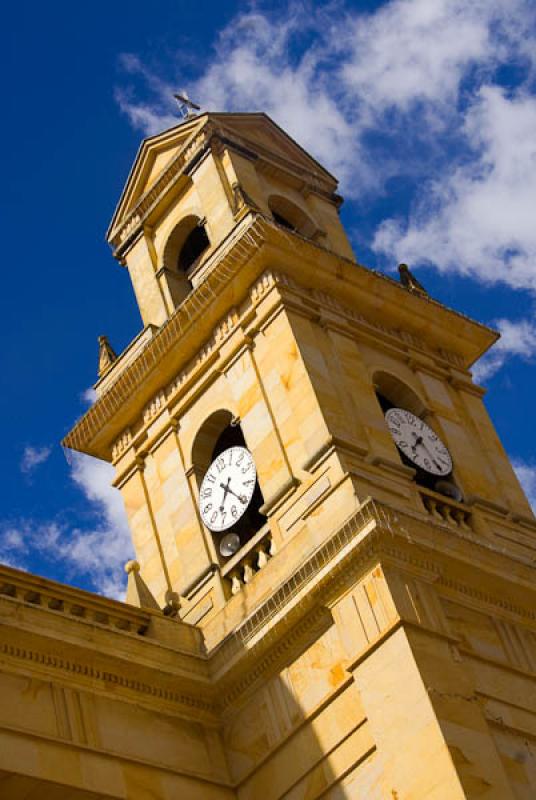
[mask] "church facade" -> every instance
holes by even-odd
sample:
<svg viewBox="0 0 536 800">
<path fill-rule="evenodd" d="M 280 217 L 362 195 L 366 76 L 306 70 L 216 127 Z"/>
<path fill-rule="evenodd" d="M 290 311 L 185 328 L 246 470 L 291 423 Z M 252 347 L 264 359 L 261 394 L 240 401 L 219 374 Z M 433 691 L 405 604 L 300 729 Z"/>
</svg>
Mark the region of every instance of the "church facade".
<svg viewBox="0 0 536 800">
<path fill-rule="evenodd" d="M 137 560 L 129 562 L 126 604 L 0 566 L 0 798 L 256 800 L 421 800 L 528 800 L 536 795 L 536 522 L 483 403 L 483 390 L 472 382 L 470 367 L 497 340 L 494 331 L 434 301 L 402 264 L 399 282 L 359 265 L 340 221 L 336 179 L 265 115 L 204 113 L 142 143 L 107 234 L 115 256 L 130 274 L 144 329 L 118 357 L 102 337 L 96 402 L 63 440 L 66 447 L 112 462 L 132 533 Z"/>
</svg>

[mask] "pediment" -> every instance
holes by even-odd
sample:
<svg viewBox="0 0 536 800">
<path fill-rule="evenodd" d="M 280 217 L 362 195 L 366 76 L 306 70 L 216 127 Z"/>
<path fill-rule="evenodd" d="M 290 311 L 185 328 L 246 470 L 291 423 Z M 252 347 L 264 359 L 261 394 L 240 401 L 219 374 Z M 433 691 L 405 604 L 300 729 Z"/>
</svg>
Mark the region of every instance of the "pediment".
<svg viewBox="0 0 536 800">
<path fill-rule="evenodd" d="M 207 114 L 182 123 L 161 133 L 145 139 L 140 146 L 118 204 L 109 227 L 108 236 L 121 224 L 138 202 L 153 186 L 176 155 L 206 122 Z"/>
<path fill-rule="evenodd" d="M 336 179 L 273 121 L 265 113 L 206 113 L 181 123 L 168 130 L 144 140 L 140 147 L 113 217 L 107 234 L 109 242 L 134 208 L 152 189 L 178 154 L 210 122 L 215 132 L 222 138 L 254 152 L 267 163 L 311 175 L 322 182 L 327 190 L 335 191 L 337 184 Z"/>
<path fill-rule="evenodd" d="M 219 126 L 238 136 L 249 144 L 251 149 L 266 157 L 272 156 L 278 157 L 291 164 L 296 168 L 315 174 L 330 184 L 334 191 L 337 185 L 337 179 L 328 171 L 265 113 L 259 113 L 227 114 L 223 113 L 211 115 L 217 121 Z"/>
</svg>

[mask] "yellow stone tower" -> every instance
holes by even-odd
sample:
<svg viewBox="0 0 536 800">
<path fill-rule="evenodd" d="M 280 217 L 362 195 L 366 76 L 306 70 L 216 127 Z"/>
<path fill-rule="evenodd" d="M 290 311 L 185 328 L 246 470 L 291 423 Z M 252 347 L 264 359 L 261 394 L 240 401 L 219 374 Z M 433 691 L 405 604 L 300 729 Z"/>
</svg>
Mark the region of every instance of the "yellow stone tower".
<svg viewBox="0 0 536 800">
<path fill-rule="evenodd" d="M 119 357 L 101 340 L 96 402 L 63 441 L 66 446 L 114 463 L 138 559 L 129 563 L 126 605 L 2 567 L 0 571 L 0 797 L 160 800 L 309 800 L 526 799 L 536 796 L 536 610 L 535 595 L 536 522 L 468 370 L 496 339 L 496 333 L 431 299 L 402 264 L 401 283 L 358 265 L 340 221 L 336 179 L 265 115 L 204 113 L 143 142 L 107 233 L 115 255 L 129 272 L 145 327 Z"/>
</svg>

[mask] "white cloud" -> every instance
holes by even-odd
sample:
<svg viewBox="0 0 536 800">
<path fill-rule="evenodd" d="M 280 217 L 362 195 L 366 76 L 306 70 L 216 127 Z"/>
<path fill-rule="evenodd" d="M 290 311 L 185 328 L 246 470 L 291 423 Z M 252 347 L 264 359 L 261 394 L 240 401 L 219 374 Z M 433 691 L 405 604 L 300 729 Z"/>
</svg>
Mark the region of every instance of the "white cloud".
<svg viewBox="0 0 536 800">
<path fill-rule="evenodd" d="M 79 512 L 78 520 L 67 520 L 59 512 L 56 519 L 42 521 L 30 518 L 8 523 L 0 523 L 0 562 L 24 569 L 32 557 L 39 556 L 43 563 L 62 566 L 69 581 L 84 578 L 98 591 L 109 596 L 120 598 L 124 595 L 125 584 L 124 563 L 134 556 L 127 522 L 120 493 L 112 487 L 113 469 L 110 464 L 79 454 L 74 454 L 71 466 L 71 477 L 84 494 L 88 504 L 86 513 Z M 83 526 L 79 523 L 82 516 L 89 521 Z"/>
<path fill-rule="evenodd" d="M 531 320 L 522 320 L 515 322 L 505 319 L 498 319 L 494 324 L 499 330 L 501 337 L 488 354 L 478 361 L 473 369 L 473 376 L 476 381 L 481 382 L 491 378 L 505 363 L 510 357 L 518 357 L 524 360 L 529 361 L 536 357 L 536 326 Z"/>
<path fill-rule="evenodd" d="M 26 474 L 31 474 L 34 470 L 48 459 L 53 449 L 50 446 L 36 447 L 29 445 L 25 447 L 20 464 L 21 471 Z"/>
<path fill-rule="evenodd" d="M 495 69 L 501 58 L 520 59 L 528 34 L 530 7 L 520 0 L 393 0 L 372 13 L 360 13 L 341 1 L 318 4 L 291 4 L 285 13 L 263 12 L 254 6 L 234 17 L 220 34 L 213 50 L 203 54 L 203 70 L 188 86 L 191 96 L 209 110 L 265 111 L 340 178 L 346 195 L 361 196 L 364 189 L 380 192 L 387 175 L 422 168 L 424 142 L 433 148 L 436 130 L 457 128 L 462 122 L 457 106 L 468 72 L 479 73 L 478 84 Z M 177 123 L 173 95 L 185 77 L 181 75 L 177 85 L 173 74 L 162 80 L 133 54 L 126 54 L 119 59 L 131 85 L 119 87 L 116 96 L 120 107 L 134 126 L 149 135 Z M 410 164 L 407 158 L 393 158 L 390 145 L 396 139 L 398 149 L 421 143 L 421 154 Z M 379 157 L 377 144 L 371 148 L 369 133 L 379 133 L 387 140 Z M 132 85 L 142 79 L 144 88 Z"/>
<path fill-rule="evenodd" d="M 378 110 L 396 106 L 400 110 L 408 110 L 418 102 L 428 102 L 435 105 L 455 101 L 460 83 L 466 70 L 472 63 L 488 61 L 493 54 L 489 51 L 492 21 L 501 16 L 501 3 L 458 0 L 402 0 L 386 4 L 370 17 L 357 16 L 348 28 L 346 37 L 348 60 L 343 62 L 341 71 L 348 88 L 352 88 L 359 97 L 366 98 L 371 108 Z"/>
<path fill-rule="evenodd" d="M 530 464 L 521 460 L 514 459 L 512 463 L 518 478 L 533 509 L 536 514 L 536 464 Z"/>
<path fill-rule="evenodd" d="M 84 405 L 90 406 L 94 404 L 97 398 L 97 393 L 93 387 L 90 387 L 83 391 L 80 397 L 81 400 Z"/>
<path fill-rule="evenodd" d="M 536 291 L 536 225 L 534 221 L 534 210 L 536 194 L 536 98 L 520 91 L 510 96 L 500 87 L 487 86 L 482 88 L 466 114 L 464 131 L 474 156 L 465 164 L 449 171 L 448 167 L 427 186 L 409 221 L 385 220 L 377 231 L 373 247 L 379 252 L 412 264 L 432 264 L 443 272 L 456 272 L 473 278 L 485 284 L 505 283 L 514 288 Z"/>
</svg>

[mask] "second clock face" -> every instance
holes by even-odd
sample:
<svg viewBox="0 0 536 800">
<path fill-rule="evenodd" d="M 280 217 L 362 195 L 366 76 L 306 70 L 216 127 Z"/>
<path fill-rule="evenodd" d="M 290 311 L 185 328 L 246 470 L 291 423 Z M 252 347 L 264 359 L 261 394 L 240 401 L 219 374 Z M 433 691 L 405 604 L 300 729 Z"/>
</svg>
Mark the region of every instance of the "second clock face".
<svg viewBox="0 0 536 800">
<path fill-rule="evenodd" d="M 429 426 L 420 419 L 410 412 L 400 408 L 390 408 L 385 415 L 387 424 L 397 446 L 411 462 L 432 475 L 441 476 L 448 475 L 452 470 L 452 461 L 449 451 L 440 439 Z"/>
<path fill-rule="evenodd" d="M 219 532 L 231 528 L 243 515 L 250 504 L 256 483 L 256 468 L 251 454 L 245 447 L 235 446 L 225 450 L 213 461 L 204 477 L 201 487 L 199 500 L 201 516 L 205 525 L 212 531 Z"/>
</svg>

